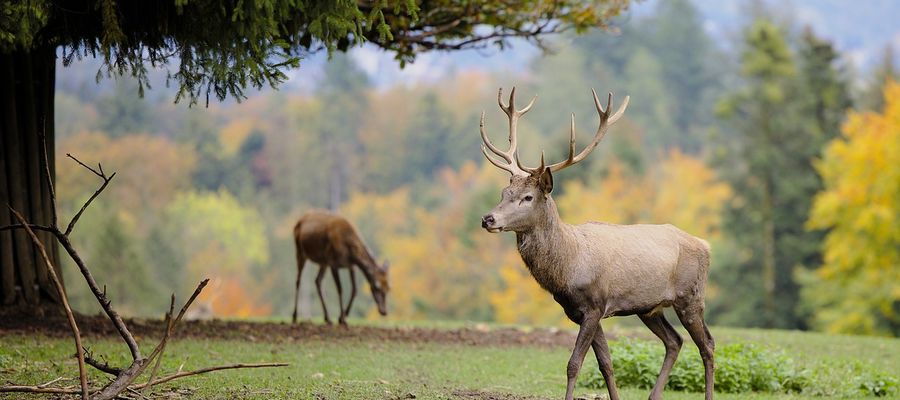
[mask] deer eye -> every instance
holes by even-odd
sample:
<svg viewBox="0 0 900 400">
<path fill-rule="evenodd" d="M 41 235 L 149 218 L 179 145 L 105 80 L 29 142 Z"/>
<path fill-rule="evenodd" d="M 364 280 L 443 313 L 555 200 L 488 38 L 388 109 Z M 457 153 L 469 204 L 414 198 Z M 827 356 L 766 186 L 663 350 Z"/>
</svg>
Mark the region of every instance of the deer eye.
<svg viewBox="0 0 900 400">
<path fill-rule="evenodd" d="M 523 199 L 524 201 L 529 202 L 533 200 L 533 196 L 531 195 L 526 195 Z"/>
</svg>

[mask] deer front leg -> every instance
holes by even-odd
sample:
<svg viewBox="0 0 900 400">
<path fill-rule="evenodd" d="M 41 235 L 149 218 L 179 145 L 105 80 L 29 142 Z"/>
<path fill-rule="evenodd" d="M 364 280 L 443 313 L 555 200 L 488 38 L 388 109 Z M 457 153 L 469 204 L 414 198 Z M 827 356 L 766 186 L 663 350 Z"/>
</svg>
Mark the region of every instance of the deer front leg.
<svg viewBox="0 0 900 400">
<path fill-rule="evenodd" d="M 320 268 L 315 281 L 318 295 L 322 306 L 323 312 L 324 317 L 326 324 L 331 325 L 332 321 L 330 320 L 325 302 L 322 291 L 321 283 L 325 275 L 325 270 L 329 267 L 320 264 Z"/>
<path fill-rule="evenodd" d="M 580 327 L 573 352 L 567 364 L 567 388 L 565 400 L 573 400 L 574 390 L 577 377 L 587 351 L 590 346 L 599 327 L 600 313 L 596 312 L 592 312 L 584 315 L 580 324 Z"/>
<path fill-rule="evenodd" d="M 591 344 L 598 362 L 599 368 L 607 386 L 610 400 L 619 400 L 615 379 L 613 371 L 611 357 L 607 342 L 602 329 L 602 324 L 598 323 L 598 327 Z"/>
<path fill-rule="evenodd" d="M 353 265 L 350 265 L 349 272 L 351 284 L 351 292 L 349 300 L 346 309 L 345 313 L 348 317 L 352 305 L 357 293 L 357 289 L 355 275 L 355 270 Z"/>
<path fill-rule="evenodd" d="M 339 272 L 337 267 L 333 267 L 331 270 L 332 276 L 338 293 L 339 307 L 339 324 L 346 327 L 345 311 L 343 306 L 342 297 L 342 285 L 339 276 Z"/>
</svg>

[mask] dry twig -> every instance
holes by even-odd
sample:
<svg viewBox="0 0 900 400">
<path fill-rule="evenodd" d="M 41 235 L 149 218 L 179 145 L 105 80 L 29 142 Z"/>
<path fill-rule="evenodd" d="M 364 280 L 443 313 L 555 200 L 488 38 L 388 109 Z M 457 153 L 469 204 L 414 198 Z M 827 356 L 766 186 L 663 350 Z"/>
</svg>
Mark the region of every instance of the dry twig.
<svg viewBox="0 0 900 400">
<path fill-rule="evenodd" d="M 13 208 L 8 206 L 9 210 L 13 213 L 17 220 L 22 224 L 29 235 L 34 245 L 38 247 L 40 254 L 46 265 L 49 272 L 49 275 L 57 290 L 62 301 L 75 342 L 78 362 L 80 384 L 83 398 L 89 398 L 89 393 L 83 348 L 79 329 L 76 322 L 63 286 L 56 273 L 56 271 L 49 258 L 43 244 L 38 238 L 34 232 L 27 224 L 23 216 Z"/>
<path fill-rule="evenodd" d="M 260 368 L 273 367 L 280 367 L 289 366 L 289 363 L 266 363 L 250 364 L 240 363 L 238 364 L 227 365 L 205 368 L 193 371 L 180 372 L 164 377 L 158 379 L 154 381 L 134 386 L 135 389 L 140 389 L 146 386 L 153 386 L 171 381 L 172 380 L 195 375 L 204 374 L 210 372 L 222 370 L 233 369 Z"/>
</svg>

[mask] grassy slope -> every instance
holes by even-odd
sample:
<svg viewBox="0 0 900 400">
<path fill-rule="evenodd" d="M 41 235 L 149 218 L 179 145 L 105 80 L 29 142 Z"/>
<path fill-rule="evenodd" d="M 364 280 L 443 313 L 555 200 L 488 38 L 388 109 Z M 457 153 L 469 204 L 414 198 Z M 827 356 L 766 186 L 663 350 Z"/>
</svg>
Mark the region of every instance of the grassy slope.
<svg viewBox="0 0 900 400">
<path fill-rule="evenodd" d="M 564 371 L 569 352 L 564 349 L 547 349 L 528 347 L 491 348 L 446 344 L 412 344 L 392 342 L 344 341 L 336 343 L 321 341 L 258 343 L 247 341 L 205 341 L 185 339 L 170 344 L 162 370 L 171 371 L 182 365 L 186 370 L 224 363 L 284 361 L 292 364 L 286 368 L 215 372 L 200 378 L 189 378 L 179 381 L 178 386 L 192 388 L 196 397 L 369 399 L 403 398 L 408 392 L 425 399 L 458 398 L 452 395 L 456 389 L 478 389 L 493 392 L 526 394 L 558 399 L 564 392 Z M 788 352 L 796 360 L 810 363 L 863 361 L 886 371 L 895 371 L 900 363 L 900 340 L 895 339 L 825 335 L 813 333 L 720 328 L 712 330 L 719 343 L 742 341 L 758 343 Z M 67 356 L 74 353 L 71 341 L 31 336 L 0 336 L 0 381 L 37 384 L 60 376 L 77 376 L 75 361 Z M 113 362 L 121 364 L 125 356 L 124 347 L 112 340 L 90 341 L 96 354 L 114 354 Z M 666 391 L 666 399 L 702 399 L 701 394 Z M 646 390 L 622 389 L 623 399 L 643 399 L 649 394 Z M 768 399 L 794 398 L 787 395 L 764 396 L 754 394 L 751 398 Z M 718 399 L 744 399 L 749 395 L 720 395 Z M 597 368 L 590 354 L 584 368 Z M 686 345 L 683 351 L 695 352 L 696 348 Z M 593 392 L 579 388 L 578 394 L 582 395 Z"/>
</svg>

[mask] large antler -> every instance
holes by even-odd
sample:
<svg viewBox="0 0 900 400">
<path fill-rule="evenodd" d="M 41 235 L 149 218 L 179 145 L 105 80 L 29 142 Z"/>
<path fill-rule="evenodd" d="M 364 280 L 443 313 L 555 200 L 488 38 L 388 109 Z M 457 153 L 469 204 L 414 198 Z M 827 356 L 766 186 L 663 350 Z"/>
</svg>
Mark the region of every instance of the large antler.
<svg viewBox="0 0 900 400">
<path fill-rule="evenodd" d="M 600 123 L 596 133 L 592 142 L 583 149 L 577 156 L 574 154 L 575 146 L 575 114 L 572 112 L 570 130 L 569 154 L 566 160 L 549 165 L 551 172 L 556 172 L 581 161 L 596 148 L 600 141 L 605 135 L 609 127 L 617 122 L 623 114 L 629 102 L 630 97 L 626 96 L 623 103 L 615 113 L 611 115 L 613 103 L 613 96 L 611 92 L 608 95 L 607 105 L 605 111 L 596 93 L 592 88 L 592 91 L 595 106 L 600 117 Z M 541 166 L 537 168 L 520 167 L 525 171 L 529 173 L 533 173 L 541 171 L 545 168 L 542 154 Z"/>
<path fill-rule="evenodd" d="M 517 126 L 519 118 L 530 110 L 536 100 L 537 96 L 532 99 L 526 107 L 520 110 L 515 110 L 515 87 L 512 88 L 509 98 L 508 105 L 504 106 L 502 99 L 502 87 L 498 92 L 498 103 L 500 107 L 507 115 L 509 119 L 509 139 L 510 146 L 508 150 L 504 152 L 494 146 L 486 134 L 484 127 L 484 121 L 485 113 L 482 112 L 480 127 L 481 136 L 483 141 L 482 150 L 485 157 L 494 165 L 509 172 L 513 175 L 527 175 L 529 172 L 519 162 L 517 151 Z M 489 149 L 494 154 L 502 159 L 505 163 L 489 155 L 487 151 Z"/>
<path fill-rule="evenodd" d="M 626 96 L 623 103 L 613 115 L 612 113 L 613 102 L 612 93 L 609 93 L 606 108 L 602 106 L 596 93 L 592 88 L 592 93 L 595 106 L 600 118 L 599 126 L 592 142 L 583 149 L 578 155 L 574 155 L 575 145 L 575 113 L 571 117 L 569 149 L 568 157 L 563 161 L 545 166 L 543 152 L 541 158 L 541 165 L 536 168 L 527 167 L 522 165 L 518 157 L 517 148 L 517 128 L 518 118 L 528 112 L 532 107 L 537 96 L 522 110 L 516 110 L 514 105 L 515 87 L 511 91 L 508 106 L 504 106 L 502 100 L 502 87 L 498 93 L 498 102 L 501 108 L 509 118 L 510 131 L 509 136 L 510 148 L 505 152 L 500 150 L 489 141 L 484 129 L 484 111 L 482 115 L 480 125 L 481 136 L 483 140 L 482 151 L 485 157 L 494 165 L 515 175 L 525 175 L 532 174 L 542 171 L 549 167 L 552 172 L 556 172 L 581 161 L 594 150 L 606 133 L 609 127 L 614 124 L 620 119 L 628 105 L 630 97 Z M 505 163 L 488 154 L 488 149 L 497 156 L 501 158 Z"/>
</svg>

